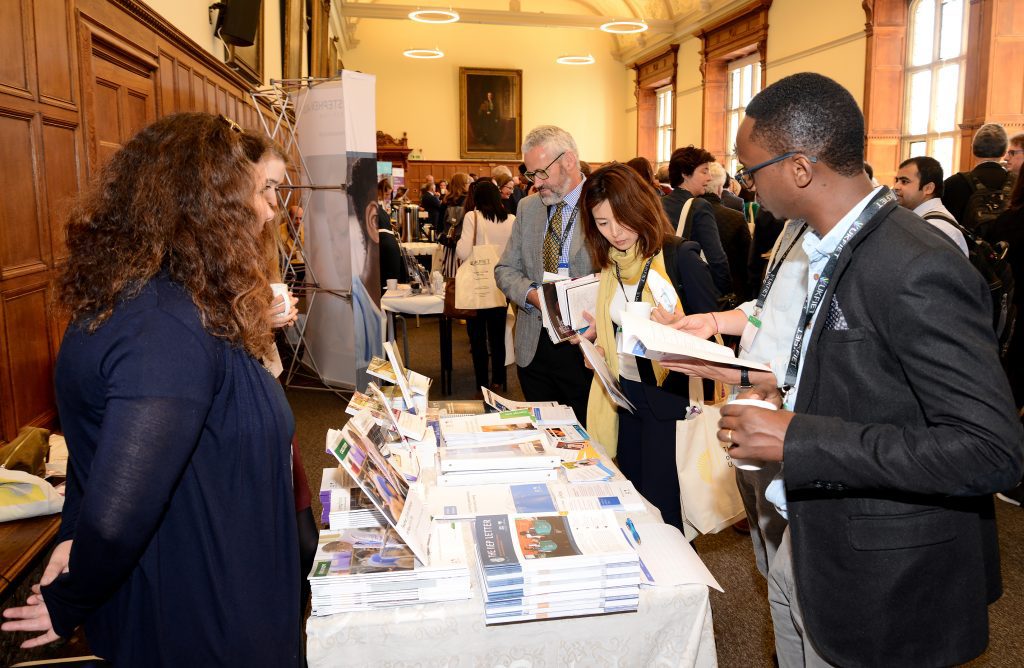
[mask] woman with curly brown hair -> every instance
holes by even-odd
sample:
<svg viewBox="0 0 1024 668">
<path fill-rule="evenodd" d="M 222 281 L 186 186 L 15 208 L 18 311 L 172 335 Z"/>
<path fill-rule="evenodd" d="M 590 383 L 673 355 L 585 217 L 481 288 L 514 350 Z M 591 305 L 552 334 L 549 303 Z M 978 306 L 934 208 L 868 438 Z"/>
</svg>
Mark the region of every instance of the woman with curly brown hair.
<svg viewBox="0 0 1024 668">
<path fill-rule="evenodd" d="M 84 626 L 92 651 L 117 665 L 297 665 L 299 661 L 298 557 L 290 459 L 294 421 L 280 386 L 258 361 L 272 348 L 269 312 L 271 301 L 264 250 L 272 211 L 256 187 L 267 179 L 246 155 L 238 126 L 221 117 L 189 112 L 166 117 L 140 131 L 113 156 L 72 214 L 67 231 L 68 260 L 58 284 L 58 299 L 70 319 L 56 367 L 57 406 L 71 453 L 66 498 L 58 540 L 70 556 L 65 571 L 33 594 L 24 607 L 6 611 L 4 629 L 42 632 L 24 646 L 41 645 Z"/>
</svg>

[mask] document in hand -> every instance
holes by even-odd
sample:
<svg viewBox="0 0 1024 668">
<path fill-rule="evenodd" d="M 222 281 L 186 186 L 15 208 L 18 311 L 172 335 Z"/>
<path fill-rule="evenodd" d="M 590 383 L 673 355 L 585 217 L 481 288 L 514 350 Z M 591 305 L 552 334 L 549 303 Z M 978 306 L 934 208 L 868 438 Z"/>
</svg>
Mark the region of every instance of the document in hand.
<svg viewBox="0 0 1024 668">
<path fill-rule="evenodd" d="M 765 364 L 737 358 L 732 350 L 727 347 L 700 338 L 683 331 L 625 312 L 622 316 L 622 343 L 621 352 L 657 361 L 693 358 L 734 367 L 743 367 L 754 370 L 771 371 L 770 367 Z"/>
<path fill-rule="evenodd" d="M 596 306 L 599 282 L 598 275 L 594 274 L 573 279 L 558 277 L 558 280 L 545 281 L 538 292 L 541 304 L 542 323 L 553 343 L 557 343 L 567 340 L 588 325 L 582 314 L 584 310 L 592 314 L 596 313 Z"/>
<path fill-rule="evenodd" d="M 614 403 L 634 413 L 635 408 L 625 395 L 617 379 L 612 374 L 605 361 L 604 357 L 590 341 L 580 336 L 579 345 L 581 351 L 593 369 L 602 385 Z"/>
</svg>

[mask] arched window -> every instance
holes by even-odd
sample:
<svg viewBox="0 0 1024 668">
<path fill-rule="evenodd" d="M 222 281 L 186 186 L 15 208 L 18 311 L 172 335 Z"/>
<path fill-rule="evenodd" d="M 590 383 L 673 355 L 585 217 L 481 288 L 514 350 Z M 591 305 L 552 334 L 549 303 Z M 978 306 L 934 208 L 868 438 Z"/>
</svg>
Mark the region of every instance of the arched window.
<svg viewBox="0 0 1024 668">
<path fill-rule="evenodd" d="M 967 27 L 967 0 L 914 0 L 910 6 L 908 21 L 908 49 L 906 61 L 903 143 L 903 157 L 927 155 L 937 159 L 947 175 L 955 172 L 954 166 L 959 164 L 958 127 L 962 117 Z"/>
</svg>

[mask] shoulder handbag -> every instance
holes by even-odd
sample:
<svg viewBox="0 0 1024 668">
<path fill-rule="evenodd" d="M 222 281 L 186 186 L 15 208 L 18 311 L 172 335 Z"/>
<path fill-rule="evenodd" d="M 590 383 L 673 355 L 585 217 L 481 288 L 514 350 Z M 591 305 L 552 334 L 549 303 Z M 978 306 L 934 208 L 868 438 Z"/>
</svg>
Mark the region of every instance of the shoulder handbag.
<svg viewBox="0 0 1024 668">
<path fill-rule="evenodd" d="M 735 479 L 735 468 L 725 445 L 717 439 L 720 405 L 704 403 L 702 382 L 699 378 L 689 377 L 689 394 L 693 415 L 688 419 L 676 422 L 676 464 L 680 488 L 680 499 L 684 521 L 702 534 L 716 533 L 730 526 L 744 516 L 745 512 Z"/>
<path fill-rule="evenodd" d="M 499 259 L 497 247 L 491 244 L 477 244 L 478 230 L 486 220 L 479 212 L 472 212 L 474 219 L 473 245 L 470 255 L 458 268 L 455 278 L 455 307 L 459 309 L 481 309 L 503 307 L 507 304 L 505 296 L 497 286 L 494 275 L 494 271 Z"/>
<path fill-rule="evenodd" d="M 446 279 L 444 296 L 443 315 L 447 317 L 463 319 L 477 317 L 476 309 L 458 309 L 455 305 L 456 284 L 455 277 L 458 266 L 456 251 L 457 240 L 456 225 L 448 227 L 447 242 L 444 246 L 445 249 L 443 275 Z M 458 227 L 458 231 L 461 232 L 461 223 Z"/>
</svg>

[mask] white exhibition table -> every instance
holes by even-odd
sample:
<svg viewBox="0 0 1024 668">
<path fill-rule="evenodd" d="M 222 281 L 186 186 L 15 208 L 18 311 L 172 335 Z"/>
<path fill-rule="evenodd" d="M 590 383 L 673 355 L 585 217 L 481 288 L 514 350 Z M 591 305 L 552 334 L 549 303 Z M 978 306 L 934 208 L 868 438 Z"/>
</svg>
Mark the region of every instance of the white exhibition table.
<svg viewBox="0 0 1024 668">
<path fill-rule="evenodd" d="M 673 667 L 717 667 L 717 657 L 708 585 L 700 584 L 654 587 L 641 586 L 638 612 L 549 619 L 487 626 L 484 622 L 484 608 L 477 576 L 476 556 L 472 548 L 471 521 L 467 521 L 466 543 L 474 595 L 470 599 L 309 617 L 306 624 L 307 662 L 310 668 L 369 666 L 380 668 L 415 668 L 461 666 L 476 668 L 594 668 L 607 666 L 621 668 Z M 645 500 L 646 512 L 629 513 L 642 536 L 645 524 L 661 523 L 660 512 Z M 621 474 L 610 460 L 603 457 L 606 464 Z"/>
<path fill-rule="evenodd" d="M 486 626 L 479 588 L 475 583 L 473 599 L 314 617 L 307 619 L 307 661 L 310 668 L 361 666 L 404 668 L 435 666 L 500 667 L 507 668 L 571 667 L 586 668 L 605 666 L 645 668 L 649 666 L 718 666 L 707 585 L 641 588 L 639 612 L 559 619 Z"/>
</svg>

